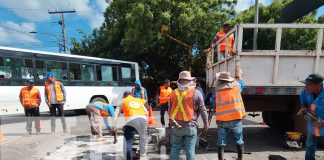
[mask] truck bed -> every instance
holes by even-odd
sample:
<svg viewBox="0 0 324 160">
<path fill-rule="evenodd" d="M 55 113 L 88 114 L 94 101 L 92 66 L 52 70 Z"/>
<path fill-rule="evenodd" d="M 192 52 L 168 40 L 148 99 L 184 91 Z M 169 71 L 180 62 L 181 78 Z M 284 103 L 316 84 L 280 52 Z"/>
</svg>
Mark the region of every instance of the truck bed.
<svg viewBox="0 0 324 160">
<path fill-rule="evenodd" d="M 300 90 L 305 85 L 299 81 L 303 81 L 310 73 L 318 73 L 324 76 L 324 55 L 322 50 L 323 32 L 324 24 L 311 25 L 305 24 L 273 24 L 268 26 L 267 24 L 243 24 L 236 27 L 223 37 L 220 41 L 226 39 L 226 35 L 235 34 L 235 37 L 238 37 L 234 45 L 237 49 L 235 55 L 226 57 L 226 60 L 215 62 L 210 61 L 210 56 L 207 60 L 207 85 L 212 88 L 217 83 L 215 78 L 217 73 L 223 71 L 231 72 L 233 76 L 236 67 L 240 67 L 243 71 L 243 78 L 245 81 L 245 86 L 256 91 L 259 87 L 261 92 L 263 88 L 269 88 L 275 90 L 285 90 L 289 89 L 296 90 Z M 281 33 L 283 28 L 297 27 L 304 28 L 311 27 L 318 30 L 318 33 L 316 49 L 311 51 L 307 50 L 280 50 Z M 242 50 L 243 29 L 248 28 L 261 28 L 263 27 L 276 28 L 276 41 L 275 50 Z M 217 56 L 217 52 L 213 52 L 211 56 Z M 279 93 L 279 92 L 263 92 L 266 93 Z M 252 93 L 251 91 L 247 91 L 247 93 Z M 288 93 L 281 91 L 280 93 Z"/>
</svg>

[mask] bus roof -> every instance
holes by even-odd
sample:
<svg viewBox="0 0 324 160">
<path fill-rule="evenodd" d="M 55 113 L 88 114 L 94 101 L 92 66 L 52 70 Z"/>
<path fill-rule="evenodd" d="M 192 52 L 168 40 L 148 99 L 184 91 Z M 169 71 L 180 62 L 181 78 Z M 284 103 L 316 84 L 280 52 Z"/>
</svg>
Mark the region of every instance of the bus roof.
<svg viewBox="0 0 324 160">
<path fill-rule="evenodd" d="M 86 56 L 77 55 L 65 54 L 54 52 L 41 51 L 25 49 L 18 48 L 14 48 L 8 47 L 0 46 L 0 50 L 4 50 L 17 52 L 21 52 L 31 54 L 40 54 L 49 55 L 58 56 L 67 57 L 76 58 L 85 59 L 98 60 L 114 62 L 125 63 L 130 63 L 137 64 L 136 62 L 126 61 L 110 59 L 101 58 Z"/>
</svg>

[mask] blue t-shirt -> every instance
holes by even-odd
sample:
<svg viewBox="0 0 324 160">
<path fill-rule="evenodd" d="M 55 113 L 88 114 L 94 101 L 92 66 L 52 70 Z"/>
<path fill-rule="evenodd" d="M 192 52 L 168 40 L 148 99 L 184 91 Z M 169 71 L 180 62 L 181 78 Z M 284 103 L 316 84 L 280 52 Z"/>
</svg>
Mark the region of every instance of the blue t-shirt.
<svg viewBox="0 0 324 160">
<path fill-rule="evenodd" d="M 109 114 L 109 116 L 113 117 L 115 112 L 114 107 L 110 105 L 105 103 L 105 104 L 100 103 L 96 102 L 93 102 L 93 103 L 96 107 L 97 108 L 101 110 L 103 109 L 107 111 Z"/>
<path fill-rule="evenodd" d="M 94 102 L 92 103 L 96 106 L 95 107 L 101 110 L 106 110 L 109 114 L 109 116 L 114 117 L 114 113 L 115 113 L 114 107 L 110 105 L 105 103 Z M 110 124 L 109 126 L 108 118 L 106 117 L 102 117 L 106 126 L 107 129 L 111 129 Z"/>
<path fill-rule="evenodd" d="M 316 115 L 319 119 L 324 120 L 324 86 L 323 84 L 323 89 L 320 94 L 320 95 L 317 96 L 315 100 L 314 97 L 314 95 L 306 91 L 306 89 L 302 91 L 301 95 L 300 96 L 300 101 L 302 106 L 306 106 L 310 109 L 311 104 L 315 104 L 316 105 L 315 112 Z M 310 134 L 314 135 L 314 128 L 312 124 L 313 123 L 308 122 L 308 126 L 307 127 Z M 324 134 L 324 127 L 319 127 L 320 131 L 320 135 L 323 136 Z"/>
</svg>

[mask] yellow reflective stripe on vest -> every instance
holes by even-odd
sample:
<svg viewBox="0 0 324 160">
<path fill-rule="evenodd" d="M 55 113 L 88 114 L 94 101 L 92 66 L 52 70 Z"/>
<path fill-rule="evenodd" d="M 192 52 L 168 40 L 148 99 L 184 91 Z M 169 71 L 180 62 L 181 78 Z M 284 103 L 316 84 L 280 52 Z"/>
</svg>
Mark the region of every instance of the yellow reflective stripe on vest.
<svg viewBox="0 0 324 160">
<path fill-rule="evenodd" d="M 181 96 L 178 89 L 177 90 L 176 88 L 175 93 L 177 97 L 177 100 L 178 102 L 176 107 L 173 112 L 171 116 L 172 119 L 174 119 L 179 111 L 179 107 L 180 109 L 180 110 L 182 113 L 184 121 L 189 121 L 185 111 L 184 108 L 182 101 L 185 96 L 187 95 L 188 91 L 183 91 L 181 94 Z"/>
</svg>

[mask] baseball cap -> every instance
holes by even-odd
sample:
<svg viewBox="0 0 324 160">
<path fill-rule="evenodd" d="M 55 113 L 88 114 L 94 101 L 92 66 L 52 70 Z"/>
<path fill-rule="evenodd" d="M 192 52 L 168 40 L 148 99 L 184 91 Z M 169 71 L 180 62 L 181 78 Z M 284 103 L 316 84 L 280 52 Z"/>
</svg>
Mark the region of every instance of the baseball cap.
<svg viewBox="0 0 324 160">
<path fill-rule="evenodd" d="M 34 83 L 34 80 L 32 79 L 28 79 L 27 82 L 28 84 L 33 83 Z"/>
<path fill-rule="evenodd" d="M 52 72 L 47 72 L 46 74 L 46 78 L 53 76 L 54 76 L 54 73 Z"/>
<path fill-rule="evenodd" d="M 127 96 L 133 94 L 129 91 L 125 91 L 123 94 L 123 98 L 126 98 Z"/>
<path fill-rule="evenodd" d="M 304 80 L 300 82 L 303 82 L 301 83 L 308 84 L 315 84 L 323 82 L 324 78 L 320 75 L 315 73 L 311 74 Z"/>
</svg>

